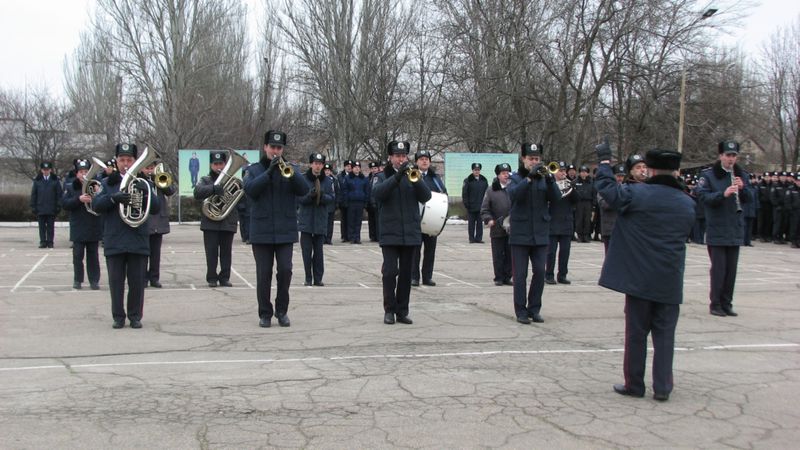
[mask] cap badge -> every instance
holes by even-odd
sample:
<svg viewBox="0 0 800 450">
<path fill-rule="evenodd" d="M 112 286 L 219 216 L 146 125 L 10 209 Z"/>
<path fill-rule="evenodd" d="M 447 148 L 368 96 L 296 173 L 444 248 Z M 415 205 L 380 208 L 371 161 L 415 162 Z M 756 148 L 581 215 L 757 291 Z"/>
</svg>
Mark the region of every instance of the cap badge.
<svg viewBox="0 0 800 450">
<path fill-rule="evenodd" d="M 397 148 L 402 150 L 405 147 L 403 142 L 398 142 L 397 147 Z"/>
</svg>

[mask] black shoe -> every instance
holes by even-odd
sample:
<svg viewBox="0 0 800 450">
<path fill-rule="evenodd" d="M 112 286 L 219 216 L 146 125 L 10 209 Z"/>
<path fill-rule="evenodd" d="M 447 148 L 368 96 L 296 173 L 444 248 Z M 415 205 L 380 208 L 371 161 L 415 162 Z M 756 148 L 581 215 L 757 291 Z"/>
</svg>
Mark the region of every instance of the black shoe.
<svg viewBox="0 0 800 450">
<path fill-rule="evenodd" d="M 505 285 L 513 286 L 513 284 L 512 280 L 504 280 L 502 284 Z"/>
<path fill-rule="evenodd" d="M 54 244 L 51 242 L 47 244 L 47 247 L 50 248 L 54 248 Z"/>
<path fill-rule="evenodd" d="M 570 285 L 571 283 L 571 281 L 565 278 L 561 278 L 557 280 L 557 283 L 561 284 Z"/>
<path fill-rule="evenodd" d="M 162 288 L 162 284 L 158 281 L 150 281 L 150 286 L 153 287 L 158 288 Z"/>
<path fill-rule="evenodd" d="M 482 244 L 485 242 L 481 240 L 476 240 L 475 243 Z"/>
<path fill-rule="evenodd" d="M 384 316 L 384 323 L 387 324 L 394 324 L 395 322 L 395 317 L 393 313 L 386 312 Z"/>
<path fill-rule="evenodd" d="M 72 289 L 76 289 L 78 290 L 82 289 L 81 283 L 79 282 L 74 282 L 72 287 L 74 288 Z"/>
<path fill-rule="evenodd" d="M 426 280 L 428 281 L 423 281 L 422 284 L 426 286 L 436 286 L 436 284 L 435 282 L 431 280 Z"/>
<path fill-rule="evenodd" d="M 316 286 L 322 287 L 326 285 L 321 281 L 317 281 L 319 282 L 314 282 L 313 285 Z"/>
<path fill-rule="evenodd" d="M 285 314 L 283 315 L 276 315 L 278 322 L 281 327 L 289 327 L 290 325 L 290 321 L 287 315 Z"/>
<path fill-rule="evenodd" d="M 726 316 L 727 316 L 735 317 L 739 315 L 730 307 L 727 308 L 723 307 L 722 310 Z"/>
<path fill-rule="evenodd" d="M 47 244 L 45 243 L 40 243 L 38 247 L 38 248 L 42 249 L 40 248 L 47 248 Z"/>
<path fill-rule="evenodd" d="M 532 315 L 531 314 L 530 320 L 531 318 L 532 322 L 539 323 L 543 323 L 544 321 L 541 315 L 537 313 Z"/>
<path fill-rule="evenodd" d="M 136 329 L 140 329 L 142 328 L 142 324 L 140 320 L 131 320 L 130 323 L 131 328 Z"/>
<path fill-rule="evenodd" d="M 517 316 L 516 319 L 516 321 L 522 324 L 529 324 L 531 323 L 530 319 L 526 316 Z"/>
<path fill-rule="evenodd" d="M 630 390 L 623 384 L 613 384 L 613 388 L 615 392 L 621 395 L 634 397 L 641 398 L 644 396 L 644 393 L 637 393 Z"/>
<path fill-rule="evenodd" d="M 407 316 L 397 316 L 397 317 L 396 321 L 400 323 L 407 324 L 411 324 L 414 322 Z"/>
<path fill-rule="evenodd" d="M 724 317 L 727 315 L 726 314 L 721 308 L 717 307 L 716 308 L 712 307 L 711 309 L 710 307 L 710 314 L 716 316 Z"/>
<path fill-rule="evenodd" d="M 112 325 L 112 328 L 116 329 L 120 329 L 124 327 L 125 324 L 124 321 L 117 321 L 115 320 Z"/>
<path fill-rule="evenodd" d="M 412 280 L 411 282 L 411 286 L 415 286 L 416 287 L 420 285 L 419 280 Z"/>
<path fill-rule="evenodd" d="M 215 281 L 211 282 L 208 282 L 208 286 L 211 288 L 217 287 L 217 282 Z"/>
<path fill-rule="evenodd" d="M 497 286 L 502 286 L 504 283 L 501 281 L 494 281 L 494 285 Z"/>
<path fill-rule="evenodd" d="M 304 281 L 303 285 L 306 286 L 311 286 L 312 284 L 312 282 L 307 280 L 308 281 Z"/>
<path fill-rule="evenodd" d="M 267 328 L 271 327 L 271 319 L 269 318 L 260 318 L 259 325 L 259 326 L 263 328 Z"/>
<path fill-rule="evenodd" d="M 659 393 L 657 392 L 653 394 L 653 399 L 657 401 L 664 402 L 668 401 L 670 393 Z"/>
<path fill-rule="evenodd" d="M 220 280 L 222 281 L 219 281 L 219 285 L 223 287 L 233 287 L 232 283 L 228 280 L 223 280 L 225 281 Z"/>
<path fill-rule="evenodd" d="M 551 278 L 545 278 L 545 283 L 550 285 L 554 285 L 557 284 L 555 280 Z"/>
<path fill-rule="evenodd" d="M 91 290 L 99 290 L 100 288 L 98 284 L 96 283 L 91 283 L 90 286 Z"/>
</svg>

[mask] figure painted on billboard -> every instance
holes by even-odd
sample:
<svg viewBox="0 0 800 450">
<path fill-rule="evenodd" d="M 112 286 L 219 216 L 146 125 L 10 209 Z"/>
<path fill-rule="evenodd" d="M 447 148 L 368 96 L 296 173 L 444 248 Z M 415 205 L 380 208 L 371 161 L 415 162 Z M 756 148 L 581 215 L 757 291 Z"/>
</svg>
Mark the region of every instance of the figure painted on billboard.
<svg viewBox="0 0 800 450">
<path fill-rule="evenodd" d="M 193 152 L 191 157 L 189 161 L 189 169 L 191 177 L 191 187 L 194 188 L 198 180 L 198 176 L 200 168 L 200 164 L 199 159 L 196 153 L 197 152 Z"/>
</svg>

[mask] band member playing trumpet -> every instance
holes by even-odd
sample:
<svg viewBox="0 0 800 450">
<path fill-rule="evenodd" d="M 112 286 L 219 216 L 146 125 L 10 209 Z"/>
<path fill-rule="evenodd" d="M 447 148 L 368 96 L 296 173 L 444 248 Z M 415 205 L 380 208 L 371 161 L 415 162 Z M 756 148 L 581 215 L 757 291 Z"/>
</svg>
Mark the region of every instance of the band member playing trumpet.
<svg viewBox="0 0 800 450">
<path fill-rule="evenodd" d="M 541 145 L 524 143 L 521 150 L 519 170 L 512 175 L 513 185 L 507 189 L 511 202 L 510 217 L 511 223 L 509 243 L 511 247 L 513 266 L 513 290 L 514 306 L 517 322 L 524 324 L 535 322 L 540 323 L 544 321 L 540 314 L 545 276 L 545 265 L 550 237 L 549 235 L 550 205 L 562 197 L 554 178 L 541 163 Z M 528 269 L 529 260 L 532 265 L 533 274 L 530 289 L 527 285 Z"/>
<path fill-rule="evenodd" d="M 98 244 L 102 236 L 102 225 L 100 217 L 89 212 L 85 205 L 92 203 L 92 195 L 83 192 L 83 186 L 90 181 L 86 179 L 90 166 L 89 160 L 77 160 L 76 165 L 76 176 L 71 183 L 66 185 L 62 203 L 64 209 L 70 212 L 70 240 L 73 244 L 72 248 L 74 273 L 73 284 L 73 289 L 81 289 L 84 278 L 84 254 L 85 256 L 85 268 L 91 290 L 99 289 L 100 270 L 98 250 Z"/>
<path fill-rule="evenodd" d="M 223 286 L 224 287 L 232 287 L 230 280 L 232 260 L 232 244 L 238 225 L 238 213 L 235 208 L 222 220 L 213 220 L 202 214 L 200 227 L 202 231 L 207 265 L 206 280 L 209 287 Z M 194 199 L 203 200 L 213 195 L 223 195 L 224 187 L 220 184 L 215 184 L 228 158 L 228 153 L 224 151 L 211 151 L 210 156 L 210 171 L 208 175 L 201 178 L 194 187 Z M 220 271 L 217 272 L 218 262 Z"/>
<path fill-rule="evenodd" d="M 299 197 L 298 224 L 305 277 L 304 286 L 323 286 L 324 263 L 323 248 L 328 229 L 328 206 L 335 203 L 331 178 L 322 173 L 325 162 L 325 156 L 319 153 L 314 153 L 309 156 L 310 167 L 304 175 L 304 179 L 309 185 L 310 189 L 306 195 Z"/>
<path fill-rule="evenodd" d="M 411 286 L 411 275 L 414 250 L 422 243 L 420 222 L 421 218 L 418 203 L 424 203 L 431 199 L 431 191 L 427 184 L 421 180 L 421 174 L 408 159 L 410 144 L 406 142 L 391 141 L 388 145 L 389 162 L 372 192 L 379 209 L 379 241 L 383 255 L 382 278 L 383 288 L 384 324 L 393 324 L 397 321 L 406 324 L 411 324 L 412 320 L 408 317 Z"/>
<path fill-rule="evenodd" d="M 269 130 L 265 136 L 263 154 L 259 162 L 250 165 L 244 184 L 244 189 L 251 206 L 250 240 L 256 265 L 259 327 L 271 327 L 271 318 L 275 314 L 281 327 L 290 327 L 290 321 L 288 316 L 289 290 L 292 274 L 292 246 L 298 239 L 297 210 L 297 198 L 306 195 L 309 190 L 309 185 L 298 171 L 283 159 L 283 153 L 287 140 L 287 135 L 280 131 Z M 277 266 L 276 274 L 277 288 L 274 310 L 270 298 L 274 262 Z"/>
<path fill-rule="evenodd" d="M 156 163 L 155 161 L 142 171 L 145 177 L 151 184 L 158 198 L 161 207 L 158 213 L 151 214 L 147 221 L 147 225 L 150 237 L 150 252 L 146 275 L 146 282 L 149 281 L 150 287 L 161 288 L 160 277 L 160 269 L 161 251 L 163 235 L 170 233 L 170 210 L 167 197 L 174 195 L 177 191 L 177 187 L 172 181 L 172 177 L 166 174 L 156 174 Z M 162 185 L 156 175 L 163 177 L 164 185 Z"/>
<path fill-rule="evenodd" d="M 118 329 L 124 327 L 126 316 L 130 321 L 131 328 L 142 328 L 145 273 L 149 250 L 149 232 L 146 226 L 132 226 L 120 214 L 120 205 L 130 206 L 134 196 L 126 189 L 121 189 L 123 177 L 130 170 L 136 170 L 133 164 L 137 161 L 138 149 L 134 144 L 118 144 L 115 149 L 117 171 L 112 172 L 103 182 L 101 190 L 92 201 L 92 209 L 97 212 L 103 214 L 104 226 L 104 254 L 107 262 L 108 280 L 112 306 L 113 328 Z M 149 202 L 149 213 L 158 213 L 160 205 L 157 197 L 150 192 L 144 192 L 140 183 L 138 192 L 133 192 L 139 197 L 148 197 L 144 200 Z M 129 288 L 127 299 L 127 313 L 123 300 L 126 279 Z M 149 184 L 144 183 L 146 189 L 150 189 Z"/>
</svg>

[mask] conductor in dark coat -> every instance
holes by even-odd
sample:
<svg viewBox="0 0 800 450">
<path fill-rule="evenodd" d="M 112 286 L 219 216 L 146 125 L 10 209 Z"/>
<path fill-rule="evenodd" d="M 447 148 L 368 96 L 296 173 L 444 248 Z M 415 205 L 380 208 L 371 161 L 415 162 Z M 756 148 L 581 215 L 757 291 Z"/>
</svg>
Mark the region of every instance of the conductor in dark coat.
<svg viewBox="0 0 800 450">
<path fill-rule="evenodd" d="M 221 286 L 226 287 L 233 287 L 230 281 L 232 261 L 232 247 L 234 236 L 237 230 L 238 212 L 235 206 L 230 214 L 222 220 L 213 220 L 202 214 L 200 228 L 203 233 L 203 240 L 207 266 L 206 279 L 209 287 Z M 194 187 L 194 199 L 199 200 L 204 200 L 214 195 L 223 195 L 224 188 L 221 184 L 215 185 L 229 156 L 226 151 L 211 151 L 210 156 L 210 170 L 208 175 L 201 177 Z"/>
<path fill-rule="evenodd" d="M 39 227 L 39 233 L 40 241 L 39 248 L 54 248 L 54 230 L 55 218 L 60 211 L 63 192 L 60 180 L 52 173 L 53 165 L 49 162 L 42 162 L 40 165 L 40 172 L 34 180 L 30 197 L 30 206 L 33 213 L 37 218 Z"/>
<path fill-rule="evenodd" d="M 431 190 L 423 180 L 410 181 L 406 171 L 414 165 L 407 160 L 410 144 L 406 142 L 391 141 L 387 147 L 390 162 L 379 176 L 381 180 L 375 184 L 372 193 L 378 206 L 379 225 L 378 230 L 383 259 L 382 274 L 384 314 L 384 324 L 393 324 L 397 321 L 406 324 L 411 324 L 412 320 L 408 317 L 411 286 L 411 275 L 414 249 L 422 243 L 421 232 L 419 203 L 424 203 L 431 199 Z"/>
<path fill-rule="evenodd" d="M 560 199 L 561 195 L 554 178 L 548 173 L 541 163 L 542 149 L 541 145 L 523 143 L 521 151 L 521 161 L 519 169 L 512 175 L 513 185 L 507 189 L 511 202 L 510 217 L 511 221 L 510 241 L 513 265 L 513 293 L 515 314 L 517 322 L 527 324 L 532 322 L 540 323 L 544 321 L 540 313 L 545 276 L 545 265 L 550 237 L 550 204 Z M 531 285 L 527 287 L 528 267 L 529 261 L 533 271 Z"/>
<path fill-rule="evenodd" d="M 271 130 L 266 133 L 262 156 L 259 162 L 250 165 L 244 184 L 244 189 L 250 201 L 251 211 L 250 241 L 256 265 L 258 309 L 260 327 L 270 327 L 272 315 L 276 316 L 281 327 L 289 327 L 290 323 L 287 313 L 289 304 L 289 291 L 292 275 L 292 253 L 293 245 L 298 239 L 297 208 L 297 198 L 308 194 L 309 186 L 298 169 L 283 159 L 283 152 L 287 142 L 287 135 L 280 131 Z M 274 264 L 276 267 L 277 288 L 274 309 L 270 299 Z M 291 175 L 281 170 L 280 165 L 292 168 Z"/>
<path fill-rule="evenodd" d="M 643 397 L 646 389 L 644 380 L 648 334 L 652 333 L 654 351 L 652 368 L 654 399 L 665 402 L 674 388 L 672 371 L 675 331 L 683 294 L 686 241 L 694 221 L 694 202 L 683 190 L 676 177 L 682 154 L 672 150 L 650 149 L 645 158 L 652 175 L 646 182 L 631 184 L 617 184 L 610 163 L 612 152 L 610 146 L 606 143 L 596 147 L 600 164 L 596 184 L 598 192 L 604 201 L 618 213 L 599 282 L 602 286 L 625 294 L 625 348 L 623 368 L 625 383 L 614 385 L 614 390 L 621 395 Z"/>
</svg>

